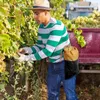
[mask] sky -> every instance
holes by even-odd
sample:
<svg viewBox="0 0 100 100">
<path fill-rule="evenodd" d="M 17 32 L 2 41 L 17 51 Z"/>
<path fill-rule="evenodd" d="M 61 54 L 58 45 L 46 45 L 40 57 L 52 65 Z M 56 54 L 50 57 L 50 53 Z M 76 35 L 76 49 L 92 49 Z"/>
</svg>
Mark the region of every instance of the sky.
<svg viewBox="0 0 100 100">
<path fill-rule="evenodd" d="M 100 0 L 83 0 L 86 1 L 93 2 L 94 3 L 98 3 L 99 10 L 100 12 Z"/>
</svg>

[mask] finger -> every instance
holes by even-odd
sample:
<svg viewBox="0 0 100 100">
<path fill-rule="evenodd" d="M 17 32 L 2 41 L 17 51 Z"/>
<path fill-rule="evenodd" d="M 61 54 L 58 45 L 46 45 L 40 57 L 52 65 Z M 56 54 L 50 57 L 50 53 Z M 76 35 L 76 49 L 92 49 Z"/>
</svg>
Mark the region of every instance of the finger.
<svg viewBox="0 0 100 100">
<path fill-rule="evenodd" d="M 22 54 L 25 54 L 25 51 L 22 47 L 18 52 Z"/>
<path fill-rule="evenodd" d="M 21 56 L 22 56 L 22 53 L 18 52 L 18 55 Z"/>
</svg>

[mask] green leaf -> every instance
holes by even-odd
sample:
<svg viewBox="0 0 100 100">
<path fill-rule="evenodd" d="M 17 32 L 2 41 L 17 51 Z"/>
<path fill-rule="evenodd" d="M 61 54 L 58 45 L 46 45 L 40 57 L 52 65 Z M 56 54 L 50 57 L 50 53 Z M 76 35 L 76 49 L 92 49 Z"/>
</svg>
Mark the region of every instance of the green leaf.
<svg viewBox="0 0 100 100">
<path fill-rule="evenodd" d="M 6 24 L 6 28 L 11 29 L 11 28 L 10 24 L 7 19 L 4 19 L 4 23 Z"/>
<path fill-rule="evenodd" d="M 82 41 L 80 44 L 81 47 L 85 47 L 86 45 L 86 41 Z"/>
<path fill-rule="evenodd" d="M 9 13 L 8 9 L 5 7 L 0 7 L 0 16 L 5 17 L 7 17 Z"/>
<path fill-rule="evenodd" d="M 0 20 L 0 30 L 3 30 L 5 28 L 3 24 L 3 21 Z"/>
<path fill-rule="evenodd" d="M 0 90 L 4 89 L 5 88 L 5 84 L 1 83 L 0 84 Z"/>
</svg>

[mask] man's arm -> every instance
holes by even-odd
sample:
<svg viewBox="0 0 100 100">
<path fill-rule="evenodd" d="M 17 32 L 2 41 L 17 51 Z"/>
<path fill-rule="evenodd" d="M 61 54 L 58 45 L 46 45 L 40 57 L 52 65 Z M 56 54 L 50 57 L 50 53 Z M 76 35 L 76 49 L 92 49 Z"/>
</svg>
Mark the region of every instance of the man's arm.
<svg viewBox="0 0 100 100">
<path fill-rule="evenodd" d="M 44 49 L 40 50 L 40 51 L 30 55 L 26 56 L 27 57 L 24 56 L 25 59 L 22 61 L 27 61 L 31 60 L 35 61 L 36 60 L 40 60 L 51 56 L 55 49 L 58 45 L 60 41 L 60 40 L 62 37 L 62 36 L 66 31 L 66 30 L 63 24 L 61 25 L 54 25 L 56 26 L 52 28 L 54 28 L 51 32 L 46 45 Z"/>
<path fill-rule="evenodd" d="M 21 48 L 18 52 L 24 54 L 32 54 L 33 52 L 33 54 L 40 51 L 43 47 L 44 49 L 44 45 L 43 45 L 41 37 L 39 35 L 36 45 L 35 45 L 31 47 L 25 47 Z"/>
</svg>

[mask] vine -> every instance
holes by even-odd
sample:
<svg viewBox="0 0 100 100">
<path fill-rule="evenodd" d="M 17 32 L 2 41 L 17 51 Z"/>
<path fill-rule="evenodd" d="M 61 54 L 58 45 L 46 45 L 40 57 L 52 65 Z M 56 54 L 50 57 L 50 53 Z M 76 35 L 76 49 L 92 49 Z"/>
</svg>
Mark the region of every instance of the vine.
<svg viewBox="0 0 100 100">
<path fill-rule="evenodd" d="M 33 66 L 34 62 L 20 63 L 15 60 L 16 57 L 18 57 L 17 52 L 20 47 L 27 46 L 31 46 L 35 44 L 37 39 L 37 32 L 38 26 L 34 20 L 33 17 L 33 13 L 28 8 L 33 5 L 33 0 L 0 0 L 0 92 L 5 95 L 5 100 L 7 97 L 7 100 L 12 100 L 10 99 L 18 100 L 22 93 L 22 91 L 27 92 L 27 87 L 28 82 L 31 75 L 31 72 L 33 72 L 35 66 Z M 51 15 L 56 18 L 62 20 L 62 21 L 66 26 L 69 30 L 70 30 L 74 29 L 75 37 L 77 38 L 78 44 L 82 47 L 84 47 L 86 43 L 81 33 L 82 33 L 82 31 L 78 31 L 77 28 L 78 26 L 74 24 L 72 24 L 70 20 L 66 20 L 63 16 L 64 12 L 64 10 L 61 6 L 63 0 L 50 0 L 52 7 Z M 35 96 L 37 93 L 37 91 L 40 92 L 39 88 L 39 86 L 41 82 L 40 81 L 37 77 L 37 74 L 33 74 L 36 76 L 32 77 L 31 76 L 33 82 L 32 84 L 34 85 L 33 90 L 32 92 L 36 91 Z M 10 96 L 7 92 L 5 88 L 10 81 L 10 78 L 13 77 L 14 81 L 12 86 L 14 90 L 15 94 L 12 96 Z M 23 78 L 26 76 L 25 82 L 24 86 L 20 87 L 16 87 L 19 85 L 17 81 L 21 78 L 18 76 L 22 76 Z M 11 69 L 11 72 L 8 71 L 8 66 L 10 67 L 9 70 Z M 34 95 L 32 98 L 35 98 Z M 37 73 L 37 71 L 33 73 Z M 38 100 L 40 100 L 39 98 L 38 96 Z M 31 98 L 31 94 L 30 97 L 28 98 Z M 37 89 L 38 87 L 38 90 L 35 89 Z M 36 86 L 35 84 L 36 82 Z M 26 91 L 24 91 L 25 89 Z M 40 94 L 42 93 L 38 93 Z"/>
<path fill-rule="evenodd" d="M 33 62 L 21 63 L 20 63 L 14 59 L 17 57 L 18 57 L 17 52 L 19 48 L 24 46 L 26 44 L 27 46 L 31 46 L 34 45 L 37 39 L 37 29 L 38 25 L 35 22 L 33 18 L 33 13 L 28 9 L 31 5 L 32 7 L 32 0 L 28 1 L 29 0 L 0 0 L 0 93 L 5 95 L 3 97 L 8 100 L 14 99 L 15 100 L 19 100 L 19 98 L 21 95 L 22 94 L 21 91 L 24 92 L 28 92 L 28 85 L 29 77 L 32 70 L 33 72 Z M 15 94 L 12 96 L 7 93 L 6 88 L 5 88 L 10 81 L 12 81 L 11 79 L 12 77 L 15 78 L 13 83 L 11 87 L 14 89 Z M 19 84 L 19 83 L 21 77 L 22 77 L 25 78 L 25 82 L 21 88 Z M 8 71 L 8 67 L 9 65 L 9 69 Z M 24 73 L 24 74 L 21 73 L 25 72 Z M 35 78 L 34 81 L 36 80 Z M 18 76 L 22 76 L 20 77 Z M 26 91 L 23 91 L 24 90 Z"/>
</svg>

